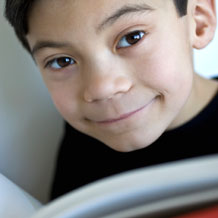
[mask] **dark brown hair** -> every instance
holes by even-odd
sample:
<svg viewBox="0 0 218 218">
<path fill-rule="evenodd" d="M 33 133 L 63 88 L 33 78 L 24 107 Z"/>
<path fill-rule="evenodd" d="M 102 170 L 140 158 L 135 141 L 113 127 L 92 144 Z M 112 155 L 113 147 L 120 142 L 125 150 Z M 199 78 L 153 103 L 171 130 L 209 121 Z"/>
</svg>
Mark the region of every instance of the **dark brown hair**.
<svg viewBox="0 0 218 218">
<path fill-rule="evenodd" d="M 24 47 L 26 49 L 31 53 L 29 45 L 27 41 L 26 36 L 28 33 L 28 13 L 34 3 L 35 0 L 6 0 L 5 9 L 5 16 L 14 29 L 15 32 L 18 38 Z M 173 0 L 174 3 L 179 16 L 183 16 L 186 15 L 187 11 L 187 4 L 188 0 Z"/>
</svg>

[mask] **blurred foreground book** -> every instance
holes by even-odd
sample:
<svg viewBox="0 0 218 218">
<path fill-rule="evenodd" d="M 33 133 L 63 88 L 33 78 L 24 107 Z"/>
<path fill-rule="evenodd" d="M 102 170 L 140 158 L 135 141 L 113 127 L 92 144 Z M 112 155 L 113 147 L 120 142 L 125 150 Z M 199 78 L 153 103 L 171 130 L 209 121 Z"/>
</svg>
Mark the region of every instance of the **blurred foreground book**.
<svg viewBox="0 0 218 218">
<path fill-rule="evenodd" d="M 0 184 L 0 217 L 7 218 L 88 218 L 218 218 L 218 155 L 211 155 L 202 157 L 195 158 L 134 170 L 106 178 L 90 184 L 69 193 L 46 205 L 42 205 L 2 176 L 1 180 L 8 181 L 9 186 Z M 10 212 L 16 211 L 16 215 Z M 4 193 L 2 196 L 2 189 L 4 189 Z"/>
</svg>

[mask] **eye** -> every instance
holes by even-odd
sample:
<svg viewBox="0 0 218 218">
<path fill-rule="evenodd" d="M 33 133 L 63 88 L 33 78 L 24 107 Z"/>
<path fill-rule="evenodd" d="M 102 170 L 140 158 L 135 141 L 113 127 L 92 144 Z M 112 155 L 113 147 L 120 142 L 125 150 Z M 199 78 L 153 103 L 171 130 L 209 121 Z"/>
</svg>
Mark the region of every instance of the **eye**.
<svg viewBox="0 0 218 218">
<path fill-rule="evenodd" d="M 71 65 L 75 64 L 75 62 L 72 58 L 66 57 L 59 57 L 61 58 L 56 58 L 50 61 L 46 64 L 46 67 L 48 67 L 56 70 L 59 69 L 65 68 Z"/>
<path fill-rule="evenodd" d="M 121 48 L 129 47 L 137 43 L 143 38 L 146 33 L 143 31 L 135 31 L 133 32 L 132 32 L 128 34 L 123 37 L 122 37 L 117 46 L 118 49 Z"/>
</svg>

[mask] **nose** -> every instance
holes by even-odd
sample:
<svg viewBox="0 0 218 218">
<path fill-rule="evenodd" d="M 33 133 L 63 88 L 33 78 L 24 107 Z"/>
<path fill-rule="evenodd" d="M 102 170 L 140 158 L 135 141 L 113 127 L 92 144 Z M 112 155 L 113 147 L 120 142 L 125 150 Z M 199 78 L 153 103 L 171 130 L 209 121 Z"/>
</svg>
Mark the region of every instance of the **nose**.
<svg viewBox="0 0 218 218">
<path fill-rule="evenodd" d="M 91 71 L 89 71 L 88 80 L 86 77 L 86 82 L 84 92 L 84 97 L 85 101 L 90 103 L 91 102 L 102 101 L 110 99 L 126 93 L 131 89 L 132 85 L 130 78 L 125 75 L 117 73 L 114 69 L 112 70 L 110 66 L 110 69 L 102 70 L 102 68 L 101 71 L 97 70 L 96 69 L 94 73 L 91 69 Z"/>
</svg>

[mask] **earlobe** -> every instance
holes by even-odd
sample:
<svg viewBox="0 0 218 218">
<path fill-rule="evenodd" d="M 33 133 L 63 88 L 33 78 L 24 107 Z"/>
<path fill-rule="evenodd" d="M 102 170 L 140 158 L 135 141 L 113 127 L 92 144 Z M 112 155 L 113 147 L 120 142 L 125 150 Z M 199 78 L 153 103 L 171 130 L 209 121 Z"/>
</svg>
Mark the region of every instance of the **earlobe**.
<svg viewBox="0 0 218 218">
<path fill-rule="evenodd" d="M 216 11 L 215 0 L 195 0 L 192 6 L 193 6 L 193 10 L 194 28 L 192 28 L 192 47 L 197 49 L 201 49 L 207 46 L 214 37 L 215 33 L 217 20 L 216 19 Z"/>
</svg>

